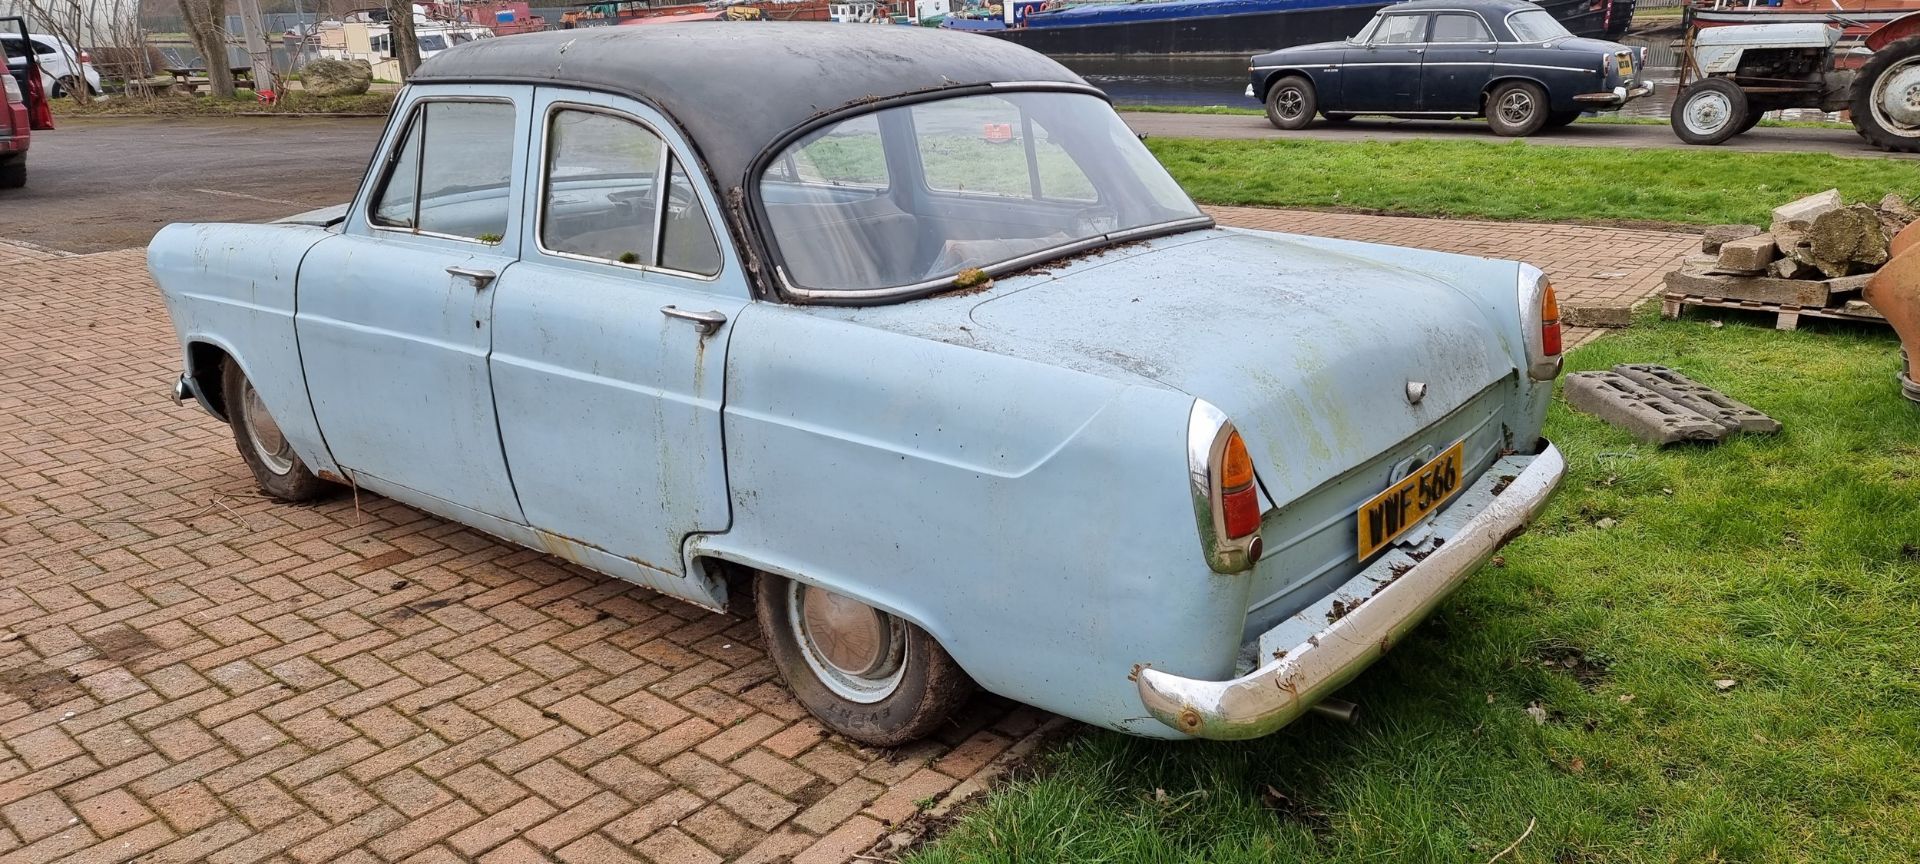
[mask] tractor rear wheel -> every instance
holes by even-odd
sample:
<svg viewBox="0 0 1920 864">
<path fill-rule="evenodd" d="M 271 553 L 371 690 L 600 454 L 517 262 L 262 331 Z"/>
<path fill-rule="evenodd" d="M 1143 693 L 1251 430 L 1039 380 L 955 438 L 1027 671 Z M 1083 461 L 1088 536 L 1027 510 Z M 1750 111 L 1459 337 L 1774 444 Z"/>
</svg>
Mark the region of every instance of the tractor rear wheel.
<svg viewBox="0 0 1920 864">
<path fill-rule="evenodd" d="M 1670 123 L 1676 135 L 1685 143 L 1697 145 L 1718 145 L 1749 128 L 1748 120 L 1753 113 L 1745 93 L 1739 86 L 1724 78 L 1705 78 L 1690 85 L 1675 99 L 1670 114 Z"/>
<path fill-rule="evenodd" d="M 1874 53 L 1860 69 L 1854 83 L 1851 104 L 1852 122 L 1863 137 L 1877 147 L 1895 152 L 1920 152 L 1920 35 L 1897 41 Z"/>
</svg>

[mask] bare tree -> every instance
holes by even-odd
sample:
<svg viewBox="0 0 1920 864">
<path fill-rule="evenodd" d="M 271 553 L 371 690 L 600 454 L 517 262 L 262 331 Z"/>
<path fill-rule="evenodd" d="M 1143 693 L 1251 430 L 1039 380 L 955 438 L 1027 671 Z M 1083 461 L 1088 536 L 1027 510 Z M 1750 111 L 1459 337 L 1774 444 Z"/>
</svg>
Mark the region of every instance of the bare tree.
<svg viewBox="0 0 1920 864">
<path fill-rule="evenodd" d="M 225 0 L 180 0 L 180 8 L 189 37 L 205 59 L 211 95 L 217 98 L 233 98 L 235 91 L 227 50 L 226 32 L 224 26 L 226 17 Z"/>
<path fill-rule="evenodd" d="M 391 50 L 399 66 L 401 82 L 410 78 L 420 63 L 420 52 L 414 24 L 412 0 L 387 0 Z"/>
</svg>

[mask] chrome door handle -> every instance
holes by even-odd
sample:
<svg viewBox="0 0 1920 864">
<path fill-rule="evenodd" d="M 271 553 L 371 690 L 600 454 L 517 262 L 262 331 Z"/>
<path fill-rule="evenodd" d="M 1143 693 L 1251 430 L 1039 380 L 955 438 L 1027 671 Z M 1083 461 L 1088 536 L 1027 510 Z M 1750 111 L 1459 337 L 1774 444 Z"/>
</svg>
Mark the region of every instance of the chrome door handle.
<svg viewBox="0 0 1920 864">
<path fill-rule="evenodd" d="M 469 281 L 476 290 L 482 290 L 488 287 L 497 277 L 497 272 L 493 270 L 469 268 L 460 266 L 450 266 L 444 269 L 449 275 Z"/>
<path fill-rule="evenodd" d="M 1423 54 L 1426 49 L 1422 48 L 1412 48 L 1414 49 L 1409 49 L 1410 53 L 1419 54 Z"/>
<path fill-rule="evenodd" d="M 718 311 L 699 312 L 681 309 L 673 305 L 668 305 L 661 308 L 661 312 L 668 317 L 691 322 L 702 335 L 715 333 L 728 319 L 724 314 Z"/>
<path fill-rule="evenodd" d="M 1486 54 L 1490 55 L 1495 53 L 1495 49 L 1479 49 L 1478 53 Z"/>
</svg>

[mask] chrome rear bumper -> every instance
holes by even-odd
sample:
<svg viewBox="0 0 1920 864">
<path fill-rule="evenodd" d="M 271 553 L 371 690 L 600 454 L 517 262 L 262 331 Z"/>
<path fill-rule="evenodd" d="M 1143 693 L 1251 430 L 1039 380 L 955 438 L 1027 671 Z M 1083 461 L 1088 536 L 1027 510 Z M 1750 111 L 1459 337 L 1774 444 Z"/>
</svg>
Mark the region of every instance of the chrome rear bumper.
<svg viewBox="0 0 1920 864">
<path fill-rule="evenodd" d="M 1579 94 L 1572 97 L 1578 103 L 1603 106 L 1619 106 L 1633 99 L 1649 95 L 1654 91 L 1654 85 L 1649 82 L 1644 82 L 1630 89 L 1624 86 L 1617 86 L 1612 91 L 1596 93 Z"/>
<path fill-rule="evenodd" d="M 1239 739 L 1258 737 L 1281 729 L 1375 661 L 1419 623 L 1439 602 L 1533 520 L 1561 482 L 1566 466 L 1561 452 L 1548 443 L 1539 454 L 1502 457 L 1435 518 L 1429 552 L 1418 558 L 1396 547 L 1329 596 L 1261 636 L 1256 656 L 1267 661 L 1248 674 L 1225 682 L 1181 678 L 1143 665 L 1135 675 L 1142 702 L 1153 716 L 1182 733 L 1200 738 Z M 1334 619 L 1320 627 L 1302 625 Z"/>
</svg>

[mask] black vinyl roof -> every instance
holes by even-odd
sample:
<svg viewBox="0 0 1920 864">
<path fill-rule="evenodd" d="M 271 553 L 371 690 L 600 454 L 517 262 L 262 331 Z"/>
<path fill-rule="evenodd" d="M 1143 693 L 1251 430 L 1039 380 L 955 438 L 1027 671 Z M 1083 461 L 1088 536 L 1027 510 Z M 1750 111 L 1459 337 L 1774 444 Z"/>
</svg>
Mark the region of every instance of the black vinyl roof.
<svg viewBox="0 0 1920 864">
<path fill-rule="evenodd" d="M 1540 8 L 1537 4 L 1523 0 L 1409 0 L 1386 7 L 1383 12 L 1413 12 L 1435 10 L 1467 10 L 1488 13 L 1505 13 L 1532 8 Z"/>
<path fill-rule="evenodd" d="M 680 125 L 723 190 L 741 186 L 755 157 L 791 131 L 822 114 L 854 105 L 925 91 L 1006 82 L 1045 82 L 1086 86 L 1079 76 L 1039 53 L 998 38 L 933 28 L 817 22 L 708 21 L 550 31 L 474 41 L 439 54 L 423 63 L 411 83 L 506 82 L 574 86 L 628 95 L 652 106 Z"/>
</svg>

